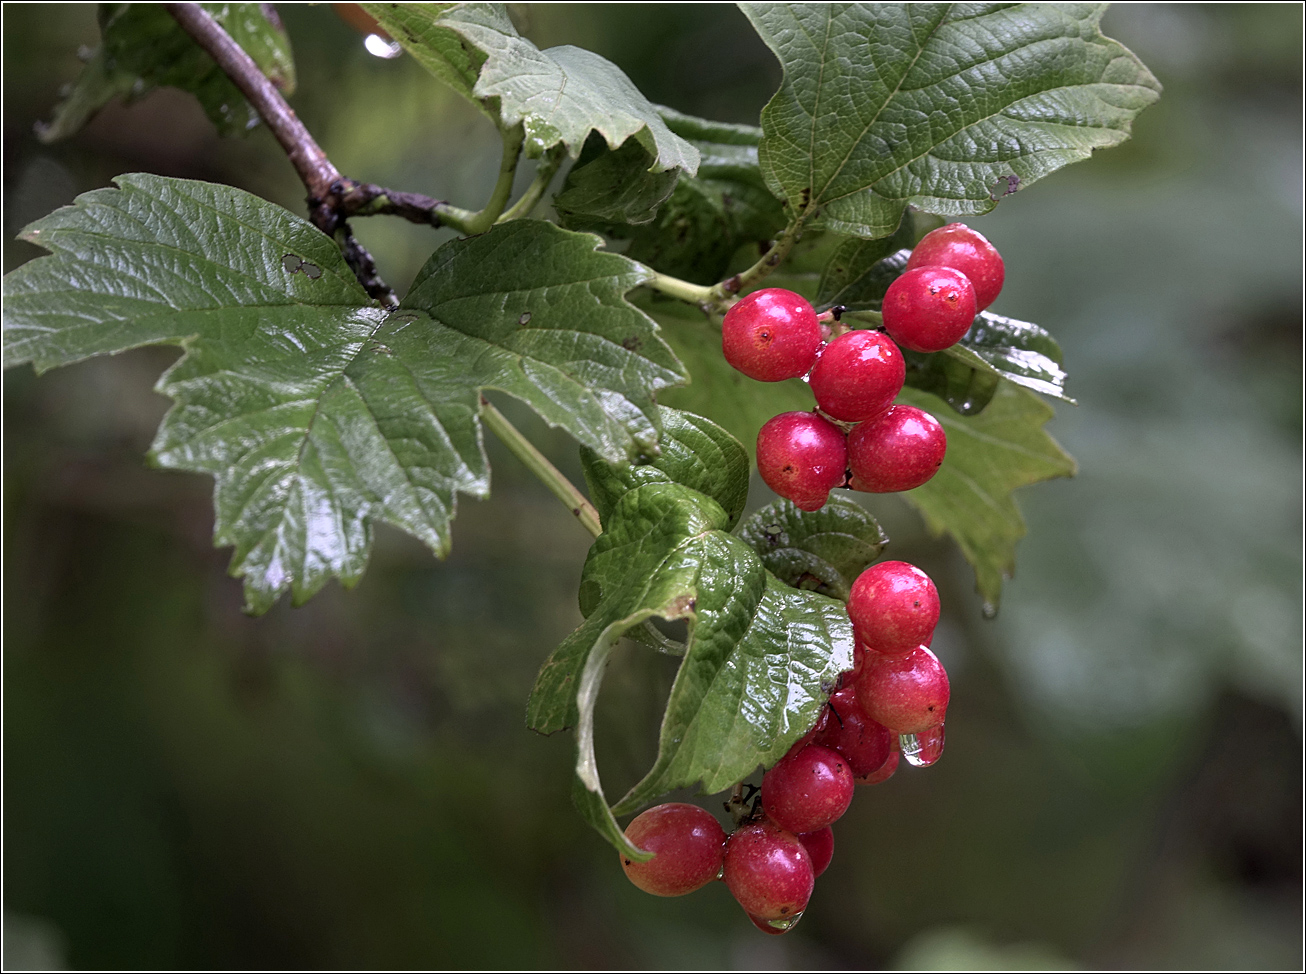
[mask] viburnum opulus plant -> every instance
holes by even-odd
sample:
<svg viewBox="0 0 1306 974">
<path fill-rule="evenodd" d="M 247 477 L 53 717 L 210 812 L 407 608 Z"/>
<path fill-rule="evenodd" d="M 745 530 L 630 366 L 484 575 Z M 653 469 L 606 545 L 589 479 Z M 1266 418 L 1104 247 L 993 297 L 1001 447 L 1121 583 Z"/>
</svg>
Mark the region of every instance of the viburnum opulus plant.
<svg viewBox="0 0 1306 974">
<path fill-rule="evenodd" d="M 287 593 L 299 604 L 335 577 L 348 587 L 365 571 L 375 521 L 392 523 L 445 554 L 457 496 L 489 494 L 484 428 L 503 441 L 595 536 L 578 591 L 583 622 L 544 662 L 527 708 L 531 729 L 576 732 L 576 804 L 643 890 L 680 895 L 721 877 L 760 930 L 790 929 L 834 851 L 832 828 L 861 785 L 884 782 L 903 761 L 925 767 L 941 754 L 949 681 L 929 646 L 941 607 L 932 580 L 912 564 L 879 560 L 887 538 L 857 496 L 902 490 L 933 532 L 951 534 L 974 569 L 980 594 L 994 608 L 1023 528 L 1012 490 L 1074 471 L 1074 463 L 1042 429 L 1053 413 L 1039 396 L 1066 399 L 1060 348 L 1043 327 L 988 312 L 1005 276 L 998 249 L 955 219 L 990 211 L 1005 194 L 1127 138 L 1133 116 L 1157 98 L 1160 85 L 1130 52 L 1098 31 L 1101 4 L 742 4 L 744 15 L 783 66 L 783 81 L 755 127 L 714 122 L 649 103 L 615 64 L 572 45 L 540 50 L 516 30 L 503 4 L 361 4 L 383 33 L 487 116 L 503 136 L 499 180 L 481 210 L 375 185 L 338 171 L 284 101 L 295 80 L 289 41 L 267 4 L 102 4 L 102 42 L 41 136 L 66 137 L 110 99 L 165 84 L 192 90 L 224 132 L 267 124 L 307 188 L 307 219 L 232 187 L 132 173 L 25 228 L 22 237 L 50 251 L 4 280 L 4 365 L 47 368 L 156 343 L 185 349 L 157 386 L 174 401 L 150 450 L 154 464 L 214 476 L 215 531 L 256 615 Z M 594 756 L 593 717 L 607 658 L 623 637 L 683 659 L 666 705 L 655 764 L 615 805 L 604 794 Z M 401 300 L 353 233 L 351 220 L 387 214 L 461 233 L 435 251 Z M 484 396 L 489 391 L 519 399 L 579 442 L 589 497 L 566 479 Z M 675 788 L 730 791 L 728 831 L 705 809 L 677 803 L 641 811 Z M 751 457 L 780 499 L 743 520 Z M 683 643 L 652 626 L 653 619 L 686 621 Z M 514 201 L 514 177 L 525 159 L 536 175 Z M 799 240 L 808 275 L 790 274 Z"/>
</svg>

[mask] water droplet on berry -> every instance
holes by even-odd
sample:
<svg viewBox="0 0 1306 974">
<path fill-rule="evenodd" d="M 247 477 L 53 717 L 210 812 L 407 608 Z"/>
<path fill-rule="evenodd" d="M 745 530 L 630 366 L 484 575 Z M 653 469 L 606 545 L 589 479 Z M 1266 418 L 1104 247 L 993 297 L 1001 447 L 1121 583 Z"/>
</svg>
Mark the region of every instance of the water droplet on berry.
<svg viewBox="0 0 1306 974">
<path fill-rule="evenodd" d="M 792 916 L 779 919 L 769 920 L 756 920 L 755 922 L 760 926 L 765 926 L 781 933 L 787 932 L 797 925 L 804 913 L 800 912 Z"/>
<path fill-rule="evenodd" d="M 928 767 L 937 762 L 943 753 L 945 740 L 944 726 L 941 724 L 916 734 L 903 734 L 899 736 L 899 743 L 902 756 L 913 767 Z"/>
</svg>

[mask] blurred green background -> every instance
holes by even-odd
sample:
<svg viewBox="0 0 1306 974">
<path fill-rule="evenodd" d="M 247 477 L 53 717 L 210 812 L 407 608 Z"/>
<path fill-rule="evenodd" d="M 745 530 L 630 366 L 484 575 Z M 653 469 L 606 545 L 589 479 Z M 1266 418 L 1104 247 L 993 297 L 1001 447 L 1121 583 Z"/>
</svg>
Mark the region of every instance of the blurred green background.
<svg viewBox="0 0 1306 974">
<path fill-rule="evenodd" d="M 1244 4 L 1233 6 L 1122 5 L 1108 12 L 1103 29 L 1137 52 L 1167 87 L 1160 103 L 1139 117 L 1133 141 L 1031 186 L 973 223 L 1004 252 L 1009 279 L 995 310 L 1045 324 L 1062 341 L 1078 407 L 1060 406 L 1050 430 L 1081 462 L 1081 476 L 1021 493 L 1030 529 L 997 620 L 983 621 L 967 565 L 895 498 L 863 498 L 886 522 L 897 557 L 920 563 L 940 583 L 946 615 L 935 643 L 954 683 L 945 759 L 858 794 L 803 924 L 783 939 L 758 935 L 720 885 L 676 901 L 639 894 L 569 805 L 570 742 L 525 731 L 524 702 L 538 664 L 576 623 L 575 588 L 589 539 L 548 493 L 493 441 L 494 498 L 462 504 L 448 561 L 383 528 L 364 582 L 251 620 L 212 540 L 208 479 L 146 470 L 142 458 L 167 403 L 150 386 L 176 352 L 148 349 L 35 377 L 26 366 L 4 376 L 4 966 L 172 968 L 536 968 L 1301 968 L 1302 818 L 1301 444 L 1302 432 L 1302 7 Z M 27 222 L 128 170 L 235 183 L 303 213 L 302 191 L 267 131 L 221 142 L 190 95 L 162 89 L 132 107 L 111 106 L 72 141 L 42 147 L 31 133 L 77 70 L 76 48 L 97 43 L 93 6 L 6 5 L 4 9 L 4 269 L 38 253 L 12 236 Z M 494 179 L 497 139 L 489 125 L 406 58 L 381 61 L 325 6 L 284 6 L 301 79 L 292 103 L 344 173 L 477 207 Z M 725 121 L 752 122 L 780 79 L 777 65 L 732 5 L 514 5 L 521 27 L 540 46 L 574 42 L 612 58 L 652 100 Z M 617 794 L 650 755 L 668 660 L 631 653 L 614 666 L 600 722 L 601 760 Z M 442 235 L 390 219 L 355 224 L 401 292 Z M 574 445 L 518 409 L 511 413 L 568 473 L 579 475 Z M 754 507 L 771 496 L 755 481 Z"/>
</svg>

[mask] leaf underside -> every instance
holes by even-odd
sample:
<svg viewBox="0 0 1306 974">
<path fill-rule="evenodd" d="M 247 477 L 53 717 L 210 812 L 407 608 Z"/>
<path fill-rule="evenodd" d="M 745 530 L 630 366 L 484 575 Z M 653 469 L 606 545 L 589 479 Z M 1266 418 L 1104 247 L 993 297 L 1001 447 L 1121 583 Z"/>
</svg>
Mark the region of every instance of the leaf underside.
<svg viewBox="0 0 1306 974">
<path fill-rule="evenodd" d="M 616 464 L 656 450 L 660 422 L 653 394 L 684 379 L 683 370 L 650 321 L 622 297 L 647 274 L 626 258 L 594 251 L 599 239 L 535 221 L 517 221 L 475 238 L 451 241 L 434 253 L 397 312 L 387 314 L 367 298 L 333 242 L 301 218 L 235 188 L 138 174 L 118 177 L 119 189 L 95 191 L 27 228 L 23 237 L 54 252 L 18 268 L 4 280 L 5 366 L 31 361 L 39 370 L 150 344 L 180 344 L 187 353 L 161 377 L 157 389 L 175 400 L 156 437 L 150 456 L 160 465 L 215 476 L 215 543 L 234 547 L 231 573 L 244 577 L 248 610 L 263 612 L 287 589 L 301 603 L 335 576 L 348 586 L 360 578 L 370 549 L 373 520 L 384 520 L 419 538 L 441 555 L 447 551 L 457 492 L 484 497 L 490 484 L 478 414 L 482 389 L 496 389 L 520 399 L 602 457 Z"/>
</svg>

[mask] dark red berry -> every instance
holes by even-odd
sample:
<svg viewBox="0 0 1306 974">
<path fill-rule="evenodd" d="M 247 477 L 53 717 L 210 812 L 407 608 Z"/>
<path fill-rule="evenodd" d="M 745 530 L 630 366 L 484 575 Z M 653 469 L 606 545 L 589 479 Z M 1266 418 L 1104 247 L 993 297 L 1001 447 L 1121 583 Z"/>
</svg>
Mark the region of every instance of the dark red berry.
<svg viewBox="0 0 1306 974">
<path fill-rule="evenodd" d="M 914 248 L 906 266 L 906 270 L 927 266 L 940 266 L 952 268 L 966 275 L 975 290 L 977 310 L 982 311 L 994 301 L 1002 288 L 1004 280 L 1004 262 L 997 250 L 982 234 L 962 224 L 949 224 L 927 234 Z"/>
<path fill-rule="evenodd" d="M 641 813 L 626 828 L 625 835 L 637 847 L 656 854 L 654 858 L 645 862 L 637 862 L 622 855 L 621 862 L 627 877 L 642 890 L 660 896 L 678 896 L 693 892 L 717 878 L 723 863 L 724 830 L 712 815 L 698 806 L 682 803 L 666 803 Z"/>
<path fill-rule="evenodd" d="M 882 309 L 884 328 L 900 346 L 920 352 L 935 352 L 950 347 L 963 337 L 971 326 L 978 311 L 974 290 L 966 274 L 948 267 L 923 266 L 906 271 L 890 285 L 883 300 Z"/>
<path fill-rule="evenodd" d="M 879 416 L 855 426 L 847 438 L 848 463 L 852 473 L 851 487 L 856 490 L 879 493 L 910 490 L 920 486 L 932 478 L 942 464 L 946 451 L 946 436 L 941 424 L 929 413 L 908 405 L 895 405 Z"/>
<path fill-rule="evenodd" d="M 894 750 L 879 770 L 871 774 L 856 779 L 856 785 L 872 785 L 881 783 L 891 777 L 896 772 L 900 759 L 900 751 Z"/>
<path fill-rule="evenodd" d="M 834 840 L 832 828 L 828 826 L 813 832 L 799 834 L 798 838 L 807 850 L 811 858 L 814 877 L 819 877 L 827 868 L 832 859 L 834 848 Z"/>
<path fill-rule="evenodd" d="M 797 836 L 769 822 L 760 822 L 740 827 L 726 842 L 724 861 L 724 881 L 732 894 L 750 916 L 765 921 L 797 917 L 805 909 L 814 885 L 811 857 Z"/>
<path fill-rule="evenodd" d="M 772 417 L 759 431 L 757 443 L 757 460 L 759 472 L 767 485 L 778 494 L 789 499 L 802 510 L 815 511 L 823 506 L 831 489 L 842 484 L 846 475 L 847 459 L 846 437 L 837 426 L 812 412 L 789 412 Z"/>
<path fill-rule="evenodd" d="M 885 561 L 869 567 L 858 576 L 850 590 L 848 611 L 857 641 L 871 651 L 866 662 L 878 655 L 905 655 L 930 642 L 940 615 L 940 602 L 936 587 L 927 574 L 916 566 L 900 561 Z M 858 676 L 865 672 L 865 662 Z"/>
<path fill-rule="evenodd" d="M 851 802 L 854 789 L 853 775 L 846 760 L 833 750 L 819 745 L 812 744 L 791 751 L 764 775 L 761 788 L 762 808 L 775 824 L 796 834 L 815 831 L 831 824 L 844 814 Z"/>
<path fill-rule="evenodd" d="M 894 735 L 886 728 L 866 715 L 858 702 L 856 688 L 850 686 L 832 695 L 828 707 L 832 715 L 816 738 L 816 743 L 834 750 L 844 758 L 854 778 L 865 777 L 881 768 L 892 751 Z"/>
<path fill-rule="evenodd" d="M 732 306 L 724 317 L 722 328 L 723 353 L 730 365 L 747 376 L 762 381 L 777 381 L 804 376 L 811 368 L 820 348 L 823 336 L 815 312 L 810 303 L 794 292 L 777 288 L 754 291 Z"/>
<path fill-rule="evenodd" d="M 929 650 L 922 646 L 906 656 L 872 656 L 868 658 L 857 682 L 858 699 L 865 713 L 894 732 L 901 734 L 917 734 L 944 722 L 949 695 L 949 683 L 943 667 Z"/>
<path fill-rule="evenodd" d="M 822 350 L 810 375 L 810 385 L 818 405 L 826 414 L 841 421 L 856 422 L 872 418 L 887 409 L 901 390 L 905 379 L 905 361 L 896 344 L 883 332 L 872 330 L 849 331 L 833 340 Z"/>
</svg>

